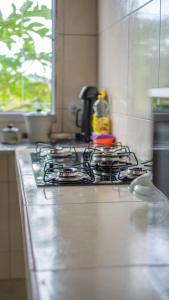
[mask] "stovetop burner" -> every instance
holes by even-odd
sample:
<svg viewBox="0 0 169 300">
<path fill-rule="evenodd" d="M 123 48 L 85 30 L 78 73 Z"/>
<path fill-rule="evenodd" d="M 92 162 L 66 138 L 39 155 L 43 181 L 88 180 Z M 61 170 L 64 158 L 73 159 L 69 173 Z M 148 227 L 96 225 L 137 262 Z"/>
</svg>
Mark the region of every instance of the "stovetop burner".
<svg viewBox="0 0 169 300">
<path fill-rule="evenodd" d="M 39 159 L 42 161 L 52 161 L 63 160 L 69 158 L 73 159 L 71 160 L 76 160 L 77 158 L 77 154 L 74 146 L 70 145 L 51 145 L 42 143 L 38 143 L 36 147 L 36 152 L 39 156 Z"/>
<path fill-rule="evenodd" d="M 128 146 L 123 146 L 120 142 L 111 147 L 107 147 L 101 146 L 96 148 L 90 145 L 82 151 L 77 149 L 72 145 L 50 145 L 41 143 L 37 143 L 36 152 L 31 154 L 34 174 L 38 186 L 65 185 L 85 185 L 125 184 L 129 183 L 137 177 L 142 175 L 151 170 L 151 160 L 144 163 L 139 163 L 135 153 L 130 150 Z"/>
<path fill-rule="evenodd" d="M 63 165 L 56 164 L 54 163 L 51 167 L 51 163 L 47 163 L 44 168 L 44 174 L 43 179 L 44 183 L 49 184 L 55 184 L 57 185 L 62 184 L 66 184 L 87 183 L 91 183 L 94 181 L 94 177 L 92 171 L 90 167 L 87 163 L 83 164 L 80 163 L 70 167 L 66 167 Z"/>
<path fill-rule="evenodd" d="M 148 172 L 148 169 L 144 168 L 146 167 L 140 166 L 134 166 L 130 167 L 124 170 L 119 170 L 117 178 L 121 181 L 126 182 L 130 182 L 136 178 Z"/>
</svg>

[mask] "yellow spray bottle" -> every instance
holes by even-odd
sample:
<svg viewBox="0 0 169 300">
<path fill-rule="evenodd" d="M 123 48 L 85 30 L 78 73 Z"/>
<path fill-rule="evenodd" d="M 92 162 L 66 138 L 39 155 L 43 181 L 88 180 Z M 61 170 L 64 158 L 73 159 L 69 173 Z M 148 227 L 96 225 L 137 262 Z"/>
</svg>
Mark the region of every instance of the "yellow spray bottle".
<svg viewBox="0 0 169 300">
<path fill-rule="evenodd" d="M 96 101 L 93 106 L 93 110 L 92 125 L 93 134 L 96 135 L 105 134 L 109 134 L 110 132 L 110 124 L 109 111 L 109 107 L 107 99 L 107 94 L 105 90 L 102 90 L 99 95 L 97 100 Z"/>
</svg>

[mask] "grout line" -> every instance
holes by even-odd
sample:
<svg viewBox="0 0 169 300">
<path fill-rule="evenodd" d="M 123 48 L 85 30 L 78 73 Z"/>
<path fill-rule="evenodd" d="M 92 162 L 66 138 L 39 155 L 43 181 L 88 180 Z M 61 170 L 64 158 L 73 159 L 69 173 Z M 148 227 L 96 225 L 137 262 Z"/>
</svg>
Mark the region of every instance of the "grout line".
<svg viewBox="0 0 169 300">
<path fill-rule="evenodd" d="M 64 94 L 65 96 L 64 89 L 64 82 L 65 84 L 64 77 L 65 77 L 64 75 L 64 71 L 65 63 L 64 65 L 65 55 L 65 40 L 63 35 L 62 42 L 62 91 L 61 95 L 62 99 L 61 98 L 62 103 L 61 104 L 62 108 L 61 113 L 61 132 L 64 132 Z"/>
<path fill-rule="evenodd" d="M 126 93 L 127 107 L 127 111 L 126 116 L 130 115 L 129 114 L 129 73 L 130 57 L 130 38 L 131 22 L 131 15 L 128 19 L 128 46 L 127 51 L 128 49 L 127 61 L 128 59 L 127 64 L 127 83 L 126 81 L 127 87 Z"/>
<path fill-rule="evenodd" d="M 9 259 L 9 278 L 13 277 L 12 276 L 11 267 L 11 226 L 10 226 L 11 224 L 10 219 L 11 221 L 10 211 L 10 207 L 11 203 L 10 198 L 11 184 L 9 180 L 9 176 L 10 174 L 9 169 L 10 165 L 9 160 L 10 160 L 10 156 L 8 154 L 8 189 L 7 193 L 8 201 L 8 243 Z"/>
<path fill-rule="evenodd" d="M 131 114 L 126 114 L 128 115 L 118 112 L 113 112 L 113 115 L 117 115 L 125 117 L 129 117 L 133 119 L 145 121 L 152 121 L 152 119 L 150 118 L 146 118 L 134 116 Z"/>
<path fill-rule="evenodd" d="M 85 33 L 87 34 L 83 33 L 84 34 L 80 33 L 59 33 L 56 35 L 63 36 L 75 36 L 82 37 L 80 36 L 85 37 L 96 37 L 98 34 L 97 33 L 93 34 L 89 34 Z"/>
<path fill-rule="evenodd" d="M 63 54 L 62 61 L 62 103 L 61 120 L 61 132 L 64 132 L 64 100 L 65 102 L 64 98 L 65 94 L 64 90 L 64 86 L 65 82 L 64 79 L 65 75 L 64 77 L 65 60 L 65 38 L 64 33 L 63 36 L 62 47 L 63 51 L 62 56 Z M 62 20 L 63 33 L 65 32 L 65 21 L 64 23 L 65 17 L 65 5 L 64 0 L 61 1 L 63 1 Z"/>
<path fill-rule="evenodd" d="M 160 13 L 159 28 L 159 51 L 158 56 L 159 54 L 158 61 L 158 80 L 157 78 L 158 82 L 158 88 L 160 85 L 160 75 L 161 59 L 161 32 L 162 16 L 162 10 L 161 5 L 162 7 L 162 2 L 163 1 L 159 0 L 160 2 Z"/>
<path fill-rule="evenodd" d="M 165 264 L 164 263 L 162 264 L 136 264 L 116 265 L 104 266 L 106 265 L 100 266 L 86 266 L 68 267 L 63 269 L 59 268 L 53 269 L 31 269 L 31 271 L 36 273 L 43 272 L 57 272 L 59 273 L 64 272 L 62 273 L 69 271 L 84 271 L 88 270 L 92 271 L 97 270 L 108 270 L 119 269 L 123 269 L 134 268 L 132 269 L 139 268 L 169 268 L 169 263 Z"/>
<path fill-rule="evenodd" d="M 69 202 L 62 203 L 64 202 L 48 203 L 40 203 L 38 204 L 39 203 L 31 204 L 33 203 L 29 204 L 28 202 L 26 206 L 29 208 L 30 207 L 43 207 L 41 206 L 47 207 L 45 206 L 51 207 L 66 206 L 73 205 L 77 205 L 79 206 L 84 205 L 88 205 L 92 204 L 95 205 L 95 203 L 98 207 L 98 204 L 125 204 L 123 203 L 127 204 L 131 203 L 133 204 L 138 203 L 143 204 L 145 203 L 146 205 L 146 201 L 140 200 L 123 200 L 125 201 L 121 200 L 123 201 L 104 202 L 80 202 L 82 203 L 77 202 L 73 202 L 67 203 Z M 46 201 L 50 201 L 50 199 L 46 199 Z"/>
</svg>

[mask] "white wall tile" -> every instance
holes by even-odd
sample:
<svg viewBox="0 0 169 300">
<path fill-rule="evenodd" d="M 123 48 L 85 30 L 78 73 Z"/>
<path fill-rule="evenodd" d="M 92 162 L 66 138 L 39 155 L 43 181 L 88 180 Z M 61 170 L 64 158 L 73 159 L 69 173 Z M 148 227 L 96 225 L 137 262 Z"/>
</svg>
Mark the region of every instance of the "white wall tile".
<svg viewBox="0 0 169 300">
<path fill-rule="evenodd" d="M 151 118 L 151 107 L 148 95 L 148 90 L 154 87 L 158 87 L 158 78 L 159 56 L 159 36 L 160 14 L 160 0 L 154 0 L 139 10 L 130 17 L 129 38 L 129 68 L 128 91 L 128 113 L 133 116 L 143 118 Z"/>
<path fill-rule="evenodd" d="M 131 148 L 137 155 L 140 159 L 144 160 L 151 159 L 152 157 L 152 121 L 138 118 L 127 117 L 127 140 L 128 144 Z"/>
<path fill-rule="evenodd" d="M 169 1 L 163 0 L 161 0 L 161 29 L 160 48 L 160 66 L 159 83 L 160 87 L 169 86 Z"/>
<path fill-rule="evenodd" d="M 148 90 L 153 87 L 158 87 L 159 71 L 159 44 L 160 22 L 160 0 L 130 0 L 125 2 L 113 0 L 98 0 L 99 26 L 98 49 L 99 49 L 98 62 L 98 82 L 100 88 L 105 87 L 108 92 L 113 128 L 113 132 L 119 140 L 128 145 L 143 159 L 151 157 L 152 123 L 151 119 L 152 117 L 150 100 L 148 96 Z M 169 85 L 168 74 L 168 55 L 169 51 L 168 42 L 168 31 L 169 13 L 167 13 L 169 6 L 166 0 L 161 0 L 162 23 L 161 32 L 161 52 L 160 85 L 162 86 Z"/>
<path fill-rule="evenodd" d="M 104 30 L 105 30 L 118 21 L 128 14 L 129 6 L 130 3 L 128 2 L 131 0 L 98 0 L 98 16 L 99 20 L 98 27 L 98 31 L 101 32 Z"/>
<path fill-rule="evenodd" d="M 152 0 L 129 0 L 129 13 L 133 12 L 133 11 L 142 7 L 142 6 L 147 4 L 151 1 L 154 1 Z"/>
<path fill-rule="evenodd" d="M 125 114 L 121 114 L 113 113 L 112 116 L 112 125 L 113 133 L 116 137 L 118 141 L 121 141 L 124 145 L 128 145 L 129 140 L 128 142 L 127 131 L 127 116 Z"/>
<path fill-rule="evenodd" d="M 109 102 L 111 106 L 113 112 L 127 113 L 127 87 L 128 65 L 128 20 L 127 18 L 122 21 L 111 27 L 105 31 L 100 35 L 99 42 L 99 68 L 100 72 L 99 85 L 100 88 L 104 88 L 107 90 L 109 97 Z"/>
<path fill-rule="evenodd" d="M 114 134 L 118 139 L 120 141 L 125 145 L 128 145 L 132 151 L 134 151 L 140 159 L 144 160 L 149 159 L 151 159 L 152 155 L 152 121 L 150 120 L 135 118 L 126 115 L 115 113 L 113 115 L 112 113 L 113 128 L 113 132 Z"/>
</svg>

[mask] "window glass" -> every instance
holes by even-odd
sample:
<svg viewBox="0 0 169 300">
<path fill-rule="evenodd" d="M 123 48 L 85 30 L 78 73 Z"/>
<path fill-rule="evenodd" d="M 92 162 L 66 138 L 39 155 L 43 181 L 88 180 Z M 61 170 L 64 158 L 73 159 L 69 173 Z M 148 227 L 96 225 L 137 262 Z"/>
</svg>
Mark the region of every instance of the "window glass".
<svg viewBox="0 0 169 300">
<path fill-rule="evenodd" d="M 4 0 L 0 5 L 0 112 L 18 111 L 22 112 L 27 111 L 34 111 L 38 109 L 47 110 L 51 110 L 51 81 L 52 65 L 51 61 L 52 57 L 52 0 Z"/>
</svg>

